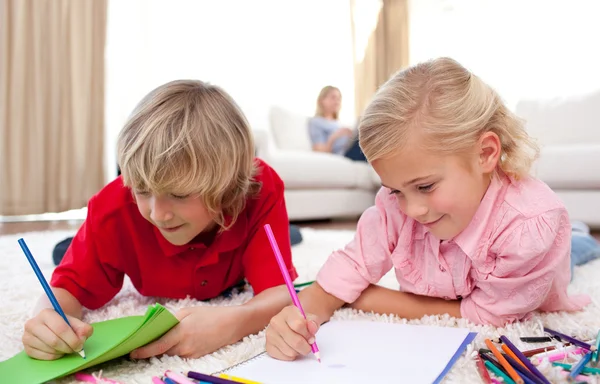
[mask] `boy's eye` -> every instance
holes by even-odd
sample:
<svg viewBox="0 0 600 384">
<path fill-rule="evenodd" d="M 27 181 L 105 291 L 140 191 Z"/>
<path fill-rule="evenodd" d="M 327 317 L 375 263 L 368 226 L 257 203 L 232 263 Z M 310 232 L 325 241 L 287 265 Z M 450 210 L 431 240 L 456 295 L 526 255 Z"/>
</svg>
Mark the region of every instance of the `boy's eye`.
<svg viewBox="0 0 600 384">
<path fill-rule="evenodd" d="M 150 194 L 150 192 L 149 191 L 145 191 L 141 190 L 143 191 L 136 190 L 135 192 L 134 190 L 135 195 L 144 196 L 149 196 Z"/>
<path fill-rule="evenodd" d="M 432 188 L 434 185 L 434 183 L 430 184 L 421 186 L 418 187 L 418 190 L 422 192 L 429 192 Z"/>
<path fill-rule="evenodd" d="M 179 195 L 171 194 L 171 198 L 172 197 L 175 199 L 181 200 L 185 199 L 189 197 L 189 195 Z"/>
</svg>

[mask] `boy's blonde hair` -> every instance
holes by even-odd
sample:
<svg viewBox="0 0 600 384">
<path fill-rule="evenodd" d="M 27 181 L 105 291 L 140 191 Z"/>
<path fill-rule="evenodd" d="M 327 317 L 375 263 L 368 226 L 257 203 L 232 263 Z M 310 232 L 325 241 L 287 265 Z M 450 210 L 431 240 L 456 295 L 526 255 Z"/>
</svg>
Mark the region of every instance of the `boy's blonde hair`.
<svg viewBox="0 0 600 384">
<path fill-rule="evenodd" d="M 418 133 L 427 148 L 442 154 L 466 153 L 472 150 L 483 133 L 491 131 L 497 134 L 501 143 L 501 154 L 499 166 L 504 173 L 516 179 L 526 176 L 539 153 L 539 148 L 533 139 L 527 134 L 522 121 L 506 107 L 499 96 L 493 89 L 454 60 L 449 58 L 438 58 L 408 68 L 397 73 L 380 88 L 362 116 L 359 128 L 359 143 L 369 162 L 391 156 L 408 143 L 411 130 Z"/>
<path fill-rule="evenodd" d="M 322 101 L 330 92 L 335 91 L 336 91 L 341 94 L 340 90 L 336 87 L 330 85 L 326 85 L 328 86 L 323 87 L 320 92 L 317 99 L 315 116 L 324 117 L 324 113 L 322 105 Z M 333 117 L 336 121 L 338 118 L 338 112 L 335 112 Z"/>
<path fill-rule="evenodd" d="M 253 180 L 256 172 L 253 137 L 246 118 L 232 98 L 220 88 L 197 80 L 178 80 L 159 86 L 142 99 L 120 133 L 118 139 L 118 161 L 125 185 L 136 191 L 145 191 L 157 194 L 170 193 L 180 195 L 199 195 L 221 229 L 227 229 L 233 224 L 244 207 L 247 197 L 258 193 L 260 185 Z M 227 224 L 224 215 L 230 215 L 233 219 Z"/>
</svg>

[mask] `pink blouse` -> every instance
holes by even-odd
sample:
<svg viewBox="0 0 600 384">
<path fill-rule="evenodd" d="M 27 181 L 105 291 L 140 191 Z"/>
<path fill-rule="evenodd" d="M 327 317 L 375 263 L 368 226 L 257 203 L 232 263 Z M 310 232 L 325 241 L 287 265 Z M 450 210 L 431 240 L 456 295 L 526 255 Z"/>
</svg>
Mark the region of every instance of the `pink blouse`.
<svg viewBox="0 0 600 384">
<path fill-rule="evenodd" d="M 499 326 L 526 318 L 535 310 L 548 311 L 579 310 L 591 301 L 587 295 L 569 296 L 566 291 L 570 281 L 570 250 L 571 228 L 567 211 L 559 199 L 545 183 L 533 178 L 517 181 L 502 175 L 493 179 L 471 223 L 455 238 L 441 242 L 431 234 L 427 228 L 401 212 L 396 199 L 387 188 L 382 188 L 377 195 L 375 205 L 366 210 L 359 220 L 355 237 L 345 248 L 332 253 L 318 274 L 317 282 L 330 294 L 349 303 L 354 302 L 368 285 L 375 284 L 393 267 L 402 291 L 452 300 L 461 299 L 461 315 L 475 323 Z"/>
</svg>

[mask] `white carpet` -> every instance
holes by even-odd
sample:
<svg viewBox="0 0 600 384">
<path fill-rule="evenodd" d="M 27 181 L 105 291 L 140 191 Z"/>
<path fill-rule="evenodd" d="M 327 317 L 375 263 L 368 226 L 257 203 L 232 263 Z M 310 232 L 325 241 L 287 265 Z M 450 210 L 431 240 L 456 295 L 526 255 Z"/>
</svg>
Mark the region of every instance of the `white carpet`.
<svg viewBox="0 0 600 384">
<path fill-rule="evenodd" d="M 467 327 L 480 333 L 475 341 L 446 377 L 444 383 L 480 383 L 471 355 L 474 350 L 484 346 L 483 339 L 505 334 L 520 347 L 528 346 L 518 342 L 518 336 L 540 334 L 543 324 L 547 326 L 584 339 L 593 339 L 600 328 L 600 259 L 578 269 L 571 288 L 573 292 L 584 292 L 592 296 L 594 302 L 582 312 L 572 314 L 560 313 L 536 315 L 532 320 L 500 329 L 472 325 L 461 319 L 433 316 L 409 322 L 415 324 Z M 21 337 L 23 324 L 42 290 L 32 270 L 19 247 L 17 240 L 24 235 L 0 236 L 0 290 L 1 294 L 0 313 L 0 360 L 6 359 L 22 350 Z M 176 357 L 153 358 L 147 361 L 132 362 L 125 360 L 107 363 L 89 372 L 97 372 L 101 367 L 104 376 L 127 383 L 150 383 L 151 376 L 160 374 L 167 369 L 178 370 L 195 370 L 205 372 L 219 371 L 255 355 L 264 348 L 264 331 L 258 335 L 252 335 L 241 342 L 199 359 L 185 361 Z M 343 245 L 352 238 L 353 232 L 303 229 L 304 242 L 293 248 L 294 260 L 300 276 L 297 282 L 312 280 L 330 251 Z M 84 314 L 87 321 L 92 322 L 128 315 L 141 315 L 154 300 L 140 297 L 127 280 L 125 287 L 111 303 L 102 309 Z M 23 236 L 47 278 L 51 275 L 52 268 L 51 253 L 55 243 L 74 233 L 65 231 L 29 233 Z M 221 299 L 215 300 L 209 304 L 199 303 L 194 300 L 169 301 L 159 300 L 163 305 L 174 311 L 185 306 L 198 305 L 238 304 L 250 299 L 250 294 L 246 292 L 225 301 Z M 339 319 L 367 318 L 384 322 L 407 322 L 397 318 L 358 313 L 346 309 L 337 312 L 335 317 Z M 557 368 L 543 366 L 542 371 L 554 382 L 560 382 Z M 394 287 L 395 279 L 389 273 L 383 280 L 383 285 Z M 75 383 L 72 378 L 64 378 L 59 383 Z"/>
</svg>

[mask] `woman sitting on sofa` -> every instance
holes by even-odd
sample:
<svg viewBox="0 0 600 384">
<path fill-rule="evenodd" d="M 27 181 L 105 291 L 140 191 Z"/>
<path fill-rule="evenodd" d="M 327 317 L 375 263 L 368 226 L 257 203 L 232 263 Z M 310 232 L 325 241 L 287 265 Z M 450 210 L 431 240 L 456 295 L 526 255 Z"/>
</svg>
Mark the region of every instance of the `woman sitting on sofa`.
<svg viewBox="0 0 600 384">
<path fill-rule="evenodd" d="M 308 129 L 313 151 L 330 153 L 342 155 L 352 160 L 359 161 L 367 161 L 359 146 L 357 138 L 357 132 L 350 128 L 342 126 L 338 119 L 338 115 L 341 107 L 341 93 L 338 88 L 331 86 L 326 86 L 321 91 L 318 97 L 315 116 L 310 119 L 308 123 Z"/>
</svg>

